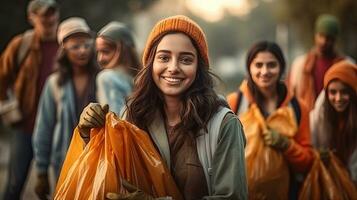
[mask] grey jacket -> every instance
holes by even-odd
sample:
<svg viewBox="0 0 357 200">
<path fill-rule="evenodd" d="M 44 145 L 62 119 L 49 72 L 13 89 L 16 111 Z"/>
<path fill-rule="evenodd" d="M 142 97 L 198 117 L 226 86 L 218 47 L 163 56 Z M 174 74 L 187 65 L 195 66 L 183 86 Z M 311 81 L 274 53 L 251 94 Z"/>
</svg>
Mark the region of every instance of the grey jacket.
<svg viewBox="0 0 357 200">
<path fill-rule="evenodd" d="M 202 135 L 196 138 L 198 155 L 206 176 L 207 186 L 202 187 L 208 187 L 209 195 L 202 199 L 248 199 L 245 164 L 244 148 L 246 143 L 242 125 L 236 116 L 227 108 L 221 108 L 211 119 L 208 125 L 208 133 Z M 149 132 L 161 155 L 169 167 L 170 165 L 170 151 L 164 122 L 159 114 L 154 119 L 149 128 Z M 227 115 L 229 118 L 225 124 L 221 124 L 223 120 Z"/>
</svg>

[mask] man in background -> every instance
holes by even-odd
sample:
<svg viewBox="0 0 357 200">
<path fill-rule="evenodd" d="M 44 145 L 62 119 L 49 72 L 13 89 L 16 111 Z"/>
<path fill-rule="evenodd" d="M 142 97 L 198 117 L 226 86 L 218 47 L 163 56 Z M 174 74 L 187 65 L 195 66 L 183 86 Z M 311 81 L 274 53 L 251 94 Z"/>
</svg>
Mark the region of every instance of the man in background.
<svg viewBox="0 0 357 200">
<path fill-rule="evenodd" d="M 7 46 L 0 58 L 0 102 L 5 102 L 9 100 L 9 93 L 13 93 L 17 100 L 21 118 L 17 121 L 12 121 L 10 126 L 12 130 L 10 142 L 10 158 L 8 172 L 8 179 L 4 200 L 15 200 L 20 198 L 29 170 L 30 165 L 33 157 L 32 144 L 32 135 L 37 109 L 40 94 L 43 86 L 48 75 L 51 73 L 58 46 L 56 39 L 57 29 L 59 21 L 59 11 L 57 3 L 53 0 L 34 0 L 29 2 L 27 9 L 29 23 L 33 26 L 33 30 L 29 30 L 21 34 L 14 37 Z M 36 190 L 40 189 L 40 192 L 36 191 L 37 194 L 44 194 L 49 188 L 45 184 L 41 187 L 36 187 Z M 49 179 L 46 177 L 38 177 L 45 181 Z M 46 197 L 39 197 L 43 199 Z"/>
<path fill-rule="evenodd" d="M 336 17 L 327 14 L 323 14 L 318 17 L 315 24 L 314 46 L 312 48 L 308 53 L 295 59 L 292 64 L 288 80 L 288 84 L 291 90 L 294 91 L 295 95 L 304 102 L 310 111 L 313 107 L 316 99 L 323 87 L 323 79 L 325 72 L 329 69 L 331 65 L 344 59 L 346 59 L 346 57 L 337 52 L 335 45 L 340 31 L 339 23 Z"/>
</svg>

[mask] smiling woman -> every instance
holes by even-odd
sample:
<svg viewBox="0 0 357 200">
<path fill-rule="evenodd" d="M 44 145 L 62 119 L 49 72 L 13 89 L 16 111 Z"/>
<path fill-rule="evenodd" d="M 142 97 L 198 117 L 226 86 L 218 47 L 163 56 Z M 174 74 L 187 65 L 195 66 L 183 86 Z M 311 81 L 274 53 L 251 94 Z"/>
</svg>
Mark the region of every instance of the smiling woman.
<svg viewBox="0 0 357 200">
<path fill-rule="evenodd" d="M 300 173 L 304 173 L 308 171 L 313 158 L 311 150 L 308 114 L 305 108 L 287 89 L 286 85 L 280 80 L 285 69 L 285 62 L 283 54 L 279 46 L 276 43 L 265 41 L 254 43 L 248 53 L 246 66 L 248 74 L 246 80 L 241 85 L 237 91 L 230 94 L 226 97 L 231 108 L 239 117 L 242 122 L 248 143 L 245 156 L 247 164 L 248 184 L 249 194 L 252 199 L 258 198 L 275 199 L 288 199 L 298 196 L 294 191 L 298 191 L 295 175 Z"/>
<path fill-rule="evenodd" d="M 312 138 L 313 145 L 317 148 L 323 150 L 332 150 L 350 172 L 351 177 L 357 186 L 357 138 L 356 134 L 357 130 L 357 77 L 357 65 L 345 61 L 341 61 L 331 66 L 324 76 L 324 91 L 321 92 L 313 110 L 311 111 L 310 115 Z"/>
<path fill-rule="evenodd" d="M 246 183 L 244 153 L 245 140 L 241 124 L 236 116 L 228 109 L 225 101 L 219 98 L 213 89 L 213 77 L 209 70 L 208 48 L 204 32 L 196 23 L 187 17 L 179 15 L 163 19 L 156 24 L 148 38 L 143 56 L 143 68 L 135 79 L 134 90 L 127 103 L 126 119 L 147 132 L 160 153 L 184 198 L 188 200 L 193 199 L 247 199 L 247 187 Z M 91 115 L 89 110 L 98 110 L 103 120 L 105 113 L 100 104 L 91 104 L 81 114 L 80 131 L 88 136 L 84 129 L 88 128 L 97 127 L 95 119 L 100 119 L 95 114 Z M 138 190 L 119 199 L 144 199 L 139 197 Z M 146 199 L 152 199 L 149 194 L 145 194 Z"/>
<path fill-rule="evenodd" d="M 197 67 L 197 54 L 196 50 L 191 41 L 189 37 L 181 33 L 173 33 L 165 36 L 161 41 L 157 48 L 156 55 L 154 59 L 152 76 L 154 81 L 156 85 L 162 92 L 165 98 L 180 98 L 181 94 L 191 86 L 194 81 L 196 77 Z"/>
<path fill-rule="evenodd" d="M 265 52 L 261 52 L 256 55 L 251 64 L 250 69 L 250 73 L 255 84 L 262 90 L 265 88 L 269 89 L 270 88 L 276 88 L 277 84 L 279 78 L 280 70 L 279 62 L 273 54 L 267 51 Z"/>
</svg>

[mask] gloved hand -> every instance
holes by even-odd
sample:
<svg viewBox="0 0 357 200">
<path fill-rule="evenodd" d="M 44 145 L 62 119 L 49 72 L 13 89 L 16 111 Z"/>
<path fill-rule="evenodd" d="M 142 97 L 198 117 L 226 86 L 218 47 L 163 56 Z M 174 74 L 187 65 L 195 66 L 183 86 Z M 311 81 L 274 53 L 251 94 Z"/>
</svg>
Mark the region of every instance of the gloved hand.
<svg viewBox="0 0 357 200">
<path fill-rule="evenodd" d="M 263 137 L 265 144 L 282 151 L 285 151 L 289 146 L 291 142 L 289 138 L 283 135 L 272 129 L 268 129 L 267 131 L 263 132 Z"/>
<path fill-rule="evenodd" d="M 128 182 L 123 179 L 122 180 L 122 184 L 125 189 L 130 193 L 128 194 L 123 194 L 111 193 L 107 193 L 106 196 L 107 199 L 116 200 L 156 200 L 152 196 L 147 194 L 136 187 L 137 186 L 132 185 Z"/>
<path fill-rule="evenodd" d="M 90 129 L 93 128 L 103 127 L 105 123 L 105 117 L 108 112 L 109 108 L 108 103 L 103 106 L 102 106 L 98 103 L 91 103 L 85 107 L 80 116 L 78 127 L 80 134 L 83 139 L 88 139 L 89 141 Z"/>
<path fill-rule="evenodd" d="M 49 184 L 48 175 L 46 174 L 39 174 L 37 178 L 37 180 L 35 188 L 35 192 L 39 199 L 41 200 L 45 200 L 49 199 Z"/>
</svg>

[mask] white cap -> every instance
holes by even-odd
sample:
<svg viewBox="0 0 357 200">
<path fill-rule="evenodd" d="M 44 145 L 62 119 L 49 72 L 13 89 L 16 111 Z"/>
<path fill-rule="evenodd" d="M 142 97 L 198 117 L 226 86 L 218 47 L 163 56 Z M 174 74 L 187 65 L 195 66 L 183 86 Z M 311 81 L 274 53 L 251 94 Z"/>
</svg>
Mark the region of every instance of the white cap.
<svg viewBox="0 0 357 200">
<path fill-rule="evenodd" d="M 89 27 L 84 19 L 79 17 L 72 17 L 70 18 L 69 18 L 60 23 L 58 30 L 57 39 L 59 44 L 62 44 L 65 38 L 76 33 L 84 33 L 89 35 L 90 37 L 91 35 L 91 31 Z"/>
</svg>

